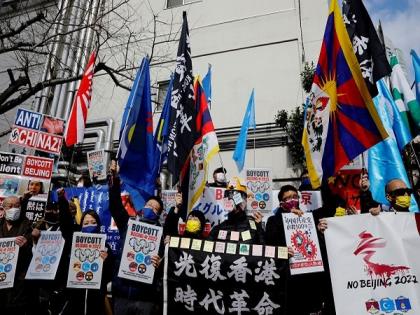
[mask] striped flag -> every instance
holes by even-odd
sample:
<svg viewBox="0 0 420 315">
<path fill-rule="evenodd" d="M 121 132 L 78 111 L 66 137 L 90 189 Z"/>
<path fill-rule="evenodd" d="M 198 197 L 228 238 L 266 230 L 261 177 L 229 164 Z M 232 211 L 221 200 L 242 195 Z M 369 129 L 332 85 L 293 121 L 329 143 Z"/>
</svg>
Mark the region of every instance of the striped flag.
<svg viewBox="0 0 420 315">
<path fill-rule="evenodd" d="M 371 96 L 365 82 L 346 29 L 338 5 L 338 0 L 332 0 L 323 41 L 306 112 L 302 144 L 304 148 L 309 176 L 313 187 L 317 188 L 330 177 L 335 175 L 344 165 L 366 150 L 387 137 L 385 130 L 373 104 Z"/>
<path fill-rule="evenodd" d="M 90 106 L 92 90 L 92 80 L 93 76 L 96 57 L 96 53 L 92 52 L 88 63 L 84 73 L 77 93 L 73 103 L 69 117 L 64 135 L 65 140 L 67 147 L 69 147 L 77 143 L 82 143 L 84 136 L 84 131 L 87 119 L 88 109 Z"/>
<path fill-rule="evenodd" d="M 206 95 L 198 77 L 195 82 L 194 91 L 196 106 L 198 111 L 196 121 L 197 137 L 191 152 L 190 169 L 188 200 L 188 211 L 192 210 L 195 203 L 199 200 L 203 193 L 207 180 L 208 165 L 210 160 L 220 151 L 216 134 L 208 106 Z"/>
</svg>

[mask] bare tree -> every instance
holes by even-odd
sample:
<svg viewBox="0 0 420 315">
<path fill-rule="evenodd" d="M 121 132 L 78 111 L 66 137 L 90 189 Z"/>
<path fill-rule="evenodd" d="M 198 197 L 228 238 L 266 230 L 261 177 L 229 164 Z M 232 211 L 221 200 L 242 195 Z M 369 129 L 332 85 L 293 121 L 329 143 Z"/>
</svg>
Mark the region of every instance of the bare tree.
<svg viewBox="0 0 420 315">
<path fill-rule="evenodd" d="M 36 1 L 18 1 L 17 7 L 0 7 L 0 63 L 3 67 L 0 71 L 9 75 L 3 77 L 3 87 L 0 81 L 0 115 L 31 99 L 39 105 L 36 109 L 47 112 L 58 102 L 69 102 L 77 85 L 73 82 L 80 80 L 82 71 L 90 52 L 94 49 L 100 52 L 95 70 L 95 75 L 108 75 L 117 87 L 129 90 L 141 56 L 149 55 L 151 62 L 161 63 L 173 59 L 163 44 L 174 41 L 178 34 L 179 26 L 173 27 L 171 23 L 160 21 L 159 13 L 153 12 L 149 2 L 144 2 L 144 7 L 150 10 L 150 20 L 139 21 L 129 0 L 61 0 L 57 2 L 51 1 L 37 6 L 29 3 Z M 165 27 L 165 35 L 157 36 L 159 26 Z M 66 117 L 66 112 L 55 109 L 57 116 Z"/>
</svg>

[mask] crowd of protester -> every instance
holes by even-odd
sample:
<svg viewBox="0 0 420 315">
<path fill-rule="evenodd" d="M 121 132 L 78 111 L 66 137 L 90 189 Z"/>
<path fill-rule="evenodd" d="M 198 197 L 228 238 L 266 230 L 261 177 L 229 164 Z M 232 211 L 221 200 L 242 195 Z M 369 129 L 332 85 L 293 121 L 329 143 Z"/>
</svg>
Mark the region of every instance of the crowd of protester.
<svg viewBox="0 0 420 315">
<path fill-rule="evenodd" d="M 246 243 L 280 246 L 287 246 L 283 226 L 282 213 L 292 213 L 300 217 L 303 213 L 299 208 L 298 190 L 311 189 L 307 174 L 302 174 L 302 183 L 298 189 L 291 185 L 283 185 L 278 195 L 278 206 L 264 225 L 261 213 L 247 211 L 247 188 L 241 179 L 235 178 L 228 183 L 226 179 L 226 170 L 222 168 L 216 169 L 213 175 L 215 181 L 208 186 L 225 188 L 225 198 L 232 203 L 226 203 L 227 219 L 206 232 L 206 218 L 202 212 L 196 210 L 189 213 L 186 218 L 182 218 L 183 198 L 181 192 L 175 196 L 176 205 L 170 209 L 165 221 L 160 249 L 157 255 L 152 257 L 152 264 L 155 269 L 153 282 L 149 284 L 120 278 L 118 272 L 129 220 L 136 220 L 160 227 L 160 217 L 164 209 L 161 198 L 157 196 L 150 197 L 143 208 L 130 216 L 127 212 L 121 198 L 121 184 L 118 174 L 116 163 L 112 162 L 109 179 L 109 200 L 111 214 L 119 231 L 120 238 L 116 253 L 112 254 L 108 244 L 100 256 L 104 263 L 100 290 L 70 289 L 66 286 L 73 232 L 80 231 L 86 233 L 100 233 L 100 218 L 94 209 L 84 212 L 79 224 L 76 223 L 74 205 L 66 199 L 64 189 L 58 189 L 58 202 L 48 202 L 43 219 L 32 225 L 25 215 L 27 201 L 35 194 L 41 193 L 42 186 L 32 183 L 28 184 L 28 190 L 22 197 L 12 196 L 4 198 L 0 212 L 0 238 L 16 237 L 16 244 L 20 247 L 13 289 L 0 289 L 0 302 L 1 314 L 9 315 L 30 314 L 162 314 L 163 300 L 163 275 L 164 243 L 168 243 L 171 236 L 183 236 L 200 239 L 218 240 L 222 230 L 228 233 L 250 231 L 250 236 Z M 322 189 L 324 206 L 312 212 L 317 225 L 319 241 L 326 271 L 285 277 L 286 296 L 283 307 L 283 313 L 300 315 L 319 314 L 335 314 L 328 264 L 323 233 L 328 227 L 326 217 L 334 216 L 344 204 L 327 189 Z M 42 231 L 61 231 L 65 244 L 55 280 L 25 280 L 25 275 Z M 411 191 L 401 179 L 390 180 L 386 186 L 386 196 L 391 206 L 381 205 L 373 200 L 367 175 L 363 174 L 360 180 L 360 191 L 361 213 L 370 213 L 377 216 L 382 211 L 409 211 Z M 357 213 L 353 207 L 348 207 L 343 210 L 348 215 Z M 233 202 L 234 194 L 239 194 L 242 202 Z M 288 251 L 289 258 L 294 256 L 294 250 L 289 246 Z M 182 230 L 179 222 L 185 219 Z M 87 182 L 88 178 L 83 178 L 81 182 Z"/>
</svg>

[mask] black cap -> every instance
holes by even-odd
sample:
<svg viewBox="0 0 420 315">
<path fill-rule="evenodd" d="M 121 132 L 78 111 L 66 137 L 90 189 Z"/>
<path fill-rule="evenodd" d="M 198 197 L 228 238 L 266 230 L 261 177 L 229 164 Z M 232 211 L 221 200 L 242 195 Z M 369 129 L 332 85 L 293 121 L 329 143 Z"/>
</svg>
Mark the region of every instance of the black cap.
<svg viewBox="0 0 420 315">
<path fill-rule="evenodd" d="M 227 172 L 225 168 L 223 167 L 218 167 L 220 168 L 216 168 L 213 172 L 213 175 L 217 173 L 222 173 L 226 174 Z"/>
</svg>

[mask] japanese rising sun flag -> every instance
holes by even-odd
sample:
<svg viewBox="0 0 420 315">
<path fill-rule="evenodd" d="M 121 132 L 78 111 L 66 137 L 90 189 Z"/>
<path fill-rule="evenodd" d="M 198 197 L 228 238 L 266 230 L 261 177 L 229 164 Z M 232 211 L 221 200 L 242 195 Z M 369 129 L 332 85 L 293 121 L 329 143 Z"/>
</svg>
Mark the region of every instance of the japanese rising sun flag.
<svg viewBox="0 0 420 315">
<path fill-rule="evenodd" d="M 362 74 L 339 9 L 338 0 L 332 0 L 323 41 L 306 112 L 302 142 L 304 148 L 310 180 L 314 188 L 319 187 L 323 181 L 334 175 L 337 171 L 351 160 L 372 146 L 386 138 L 387 134 L 380 121 Z"/>
<path fill-rule="evenodd" d="M 65 134 L 65 140 L 67 147 L 69 147 L 77 143 L 83 143 L 85 124 L 86 126 L 87 115 L 91 100 L 92 88 L 92 80 L 93 76 L 96 57 L 96 53 L 92 52 L 83 76 L 77 93 L 72 106 L 68 121 L 66 127 Z"/>
</svg>

